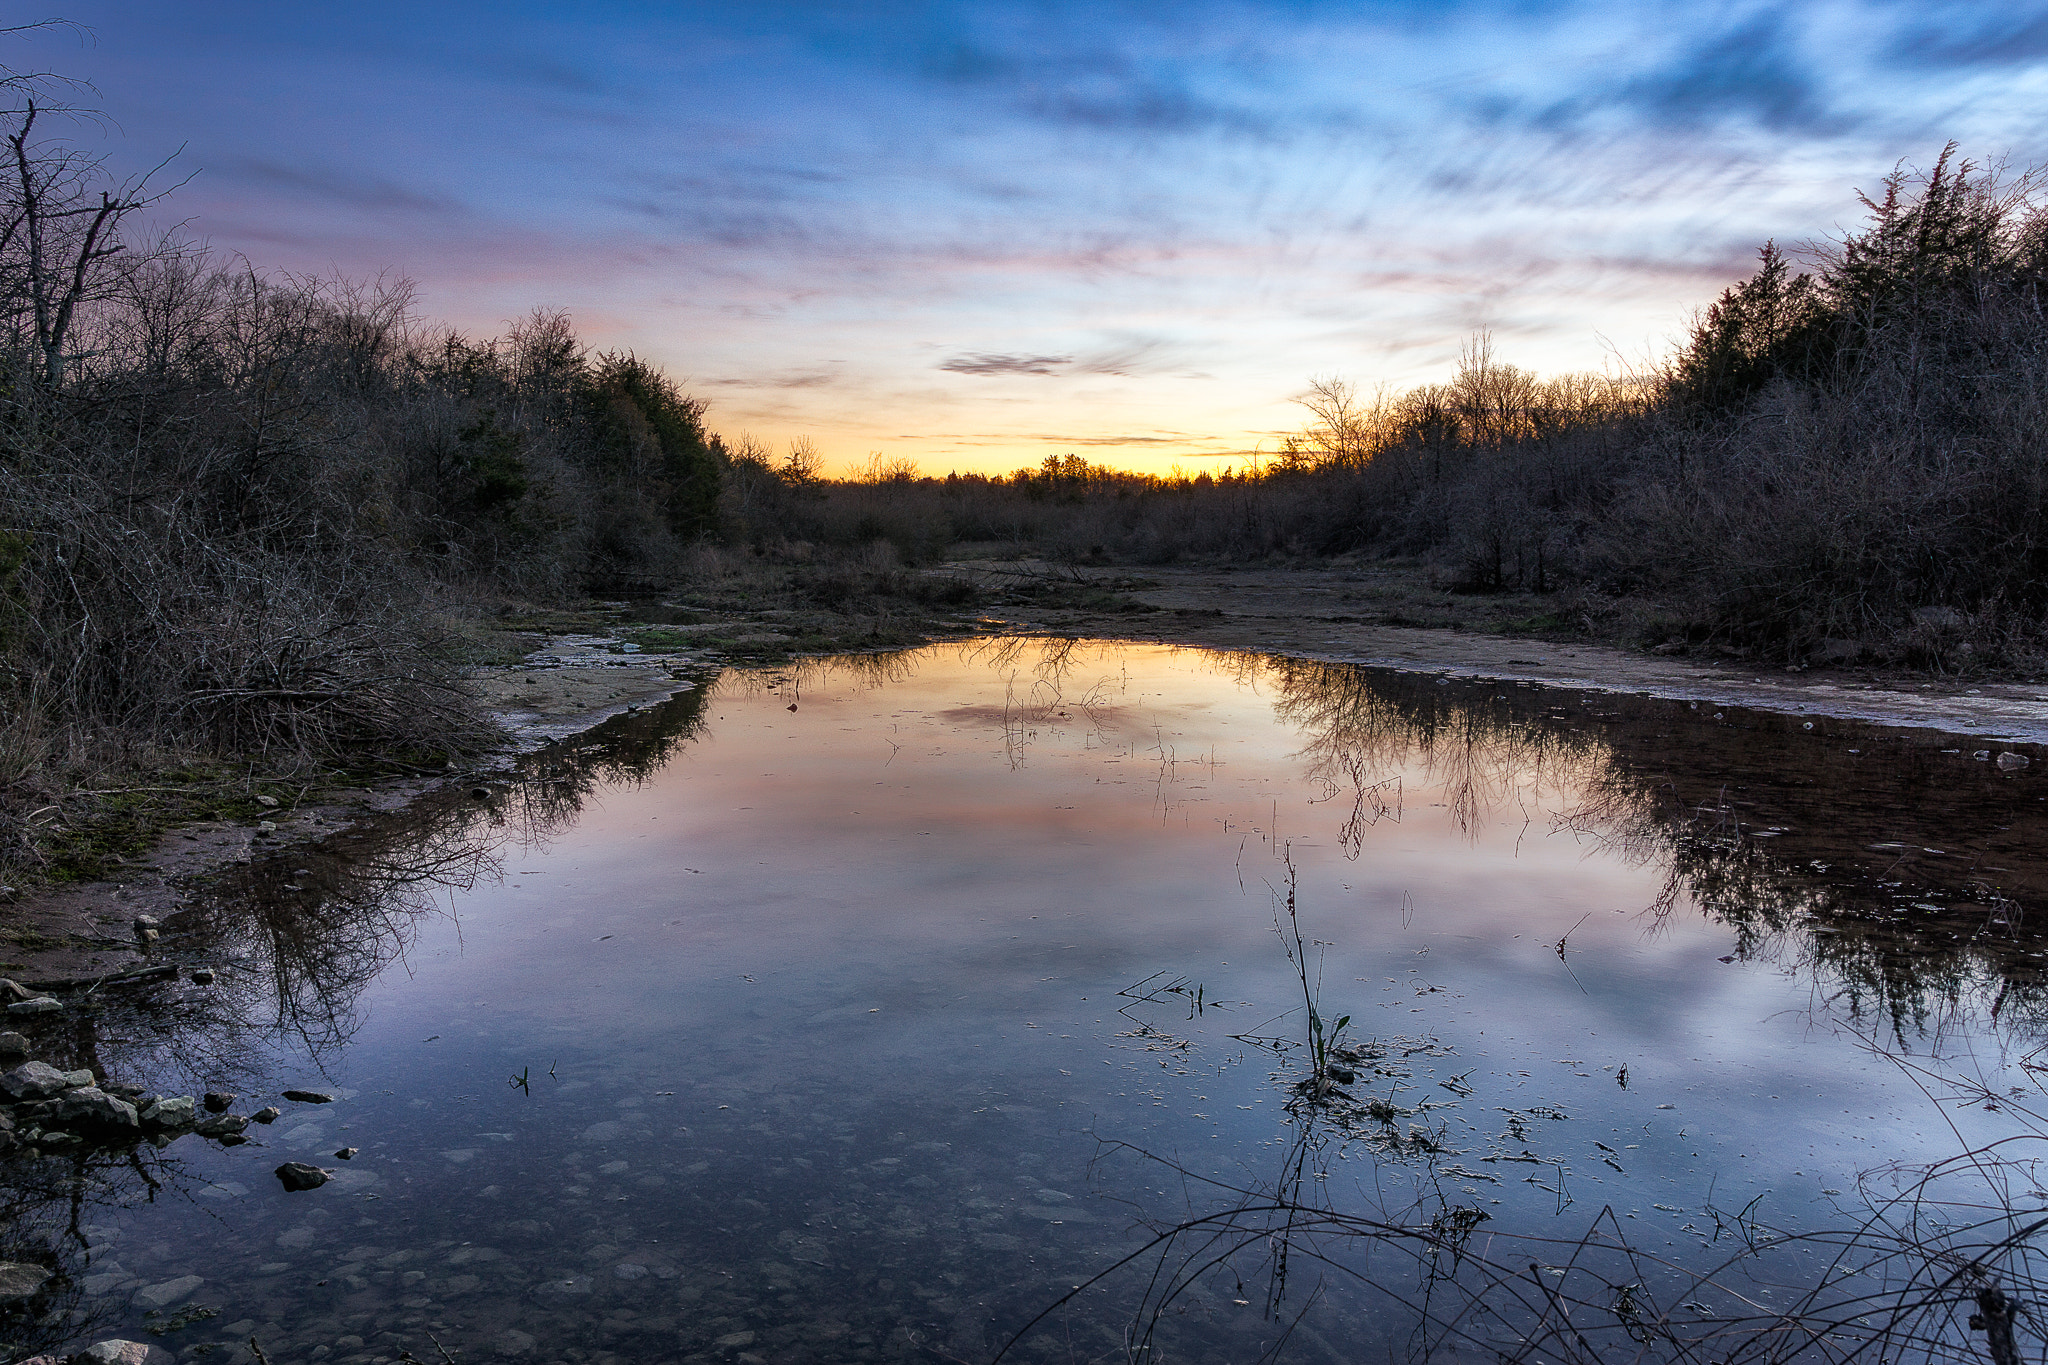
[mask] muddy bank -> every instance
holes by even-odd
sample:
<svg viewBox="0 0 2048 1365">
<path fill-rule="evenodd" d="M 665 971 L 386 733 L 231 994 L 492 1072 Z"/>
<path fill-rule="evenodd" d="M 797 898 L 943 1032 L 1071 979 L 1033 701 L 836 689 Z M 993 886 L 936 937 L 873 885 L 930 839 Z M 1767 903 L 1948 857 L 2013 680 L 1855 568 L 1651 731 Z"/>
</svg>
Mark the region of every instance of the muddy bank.
<svg viewBox="0 0 2048 1365">
<path fill-rule="evenodd" d="M 1150 611 L 1035 610 L 1027 603 L 992 608 L 1007 629 L 1038 629 L 1230 650 L 1248 650 L 1465 677 L 1523 681 L 1573 690 L 1637 694 L 1689 702 L 1943 730 L 1985 742 L 2048 743 L 2048 686 L 2028 683 L 1946 683 L 1918 674 L 1864 668 L 1771 670 L 1747 660 L 1704 660 L 1514 634 L 1481 633 L 1527 623 L 1511 603 L 1480 603 L 1457 628 L 1423 628 L 1385 623 L 1389 614 L 1415 612 L 1422 593 L 1370 567 L 1227 569 L 1165 567 L 1130 570 L 1058 570 L 1106 587 Z M 1032 566 L 983 566 L 998 591 L 1006 574 L 1032 572 Z"/>
<path fill-rule="evenodd" d="M 0 977 L 25 981 L 72 980 L 126 973 L 156 960 L 154 947 L 138 940 L 133 929 L 138 916 L 166 922 L 187 906 L 195 882 L 346 831 L 363 820 L 402 810 L 432 792 L 485 779 L 519 753 L 590 728 L 624 712 L 660 703 L 697 685 L 702 659 L 682 656 L 649 659 L 619 652 L 619 641 L 603 636 L 578 635 L 528 640 L 541 646 L 519 664 L 476 669 L 471 681 L 491 714 L 505 727 L 509 741 L 506 751 L 469 768 L 300 794 L 300 799 L 259 797 L 265 806 L 256 820 L 198 820 L 171 830 L 144 855 L 124 860 L 114 878 L 33 890 L 6 907 L 7 942 L 0 943 Z"/>
</svg>

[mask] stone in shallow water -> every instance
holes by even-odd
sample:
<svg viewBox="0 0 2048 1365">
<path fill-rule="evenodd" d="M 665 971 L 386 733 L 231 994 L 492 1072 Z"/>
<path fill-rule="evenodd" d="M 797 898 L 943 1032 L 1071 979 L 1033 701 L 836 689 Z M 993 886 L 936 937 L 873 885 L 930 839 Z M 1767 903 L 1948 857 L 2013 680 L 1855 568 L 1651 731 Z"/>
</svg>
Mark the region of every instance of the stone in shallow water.
<svg viewBox="0 0 2048 1365">
<path fill-rule="evenodd" d="M 204 1107 L 210 1113 L 218 1114 L 226 1112 L 233 1104 L 237 1096 L 227 1092 L 206 1092 L 203 1098 Z"/>
<path fill-rule="evenodd" d="M 66 1092 L 57 1102 L 58 1107 L 54 1117 L 62 1123 L 112 1129 L 137 1129 L 140 1125 L 135 1108 L 127 1102 L 109 1095 L 95 1087 L 88 1086 Z"/>
<path fill-rule="evenodd" d="M 196 1110 L 193 1098 L 188 1095 L 161 1099 L 146 1107 L 140 1113 L 141 1121 L 156 1127 L 188 1127 L 196 1121 Z"/>
<path fill-rule="evenodd" d="M 25 1055 L 30 1048 L 24 1035 L 11 1031 L 0 1032 L 0 1056 L 10 1056 Z"/>
<path fill-rule="evenodd" d="M 79 1365 L 146 1365 L 151 1356 L 151 1347 L 144 1343 L 118 1339 L 112 1339 L 94 1344 L 71 1359 Z"/>
<path fill-rule="evenodd" d="M 287 1162 L 276 1168 L 275 1173 L 287 1192 L 299 1192 L 315 1189 L 328 1182 L 329 1176 L 325 1170 L 300 1162 Z"/>
<path fill-rule="evenodd" d="M 43 1062 L 30 1061 L 0 1076 L 0 1093 L 12 1101 L 22 1102 L 46 1099 L 61 1093 L 71 1086 L 65 1074 Z"/>
<path fill-rule="evenodd" d="M 0 1262 L 0 1302 L 15 1300 L 27 1297 L 35 1293 L 50 1277 L 51 1272 L 39 1266 L 24 1263 Z"/>
<path fill-rule="evenodd" d="M 282 1091 L 282 1097 L 293 1102 L 316 1104 L 326 1104 L 333 1101 L 334 1096 L 330 1093 L 293 1089 Z"/>
<path fill-rule="evenodd" d="M 40 997 L 10 1004 L 7 1008 L 10 1015 L 23 1016 L 61 1012 L 63 1005 L 52 997 Z"/>
<path fill-rule="evenodd" d="M 145 1310 L 160 1310 L 182 1301 L 198 1289 L 204 1282 L 203 1278 L 195 1275 L 187 1275 L 147 1286 L 135 1293 L 132 1303 Z"/>
</svg>

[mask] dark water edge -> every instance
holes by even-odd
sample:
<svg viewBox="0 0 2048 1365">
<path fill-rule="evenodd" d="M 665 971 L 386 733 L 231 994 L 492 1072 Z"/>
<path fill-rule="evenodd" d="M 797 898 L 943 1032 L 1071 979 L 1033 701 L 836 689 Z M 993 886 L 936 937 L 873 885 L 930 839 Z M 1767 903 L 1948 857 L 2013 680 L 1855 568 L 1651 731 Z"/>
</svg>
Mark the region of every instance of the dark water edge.
<svg viewBox="0 0 2048 1365">
<path fill-rule="evenodd" d="M 13 1358 L 118 1331 L 213 1360 L 987 1359 L 1042 1310 L 1181 1217 L 1204 1214 L 1242 1243 L 1153 1317 L 1148 1262 L 1090 1288 L 1022 1342 L 1020 1359 L 1099 1357 L 1156 1325 L 1164 1358 L 1246 1360 L 1284 1342 L 1288 1359 L 1451 1353 L 1479 1348 L 1417 1322 L 1421 1304 L 1467 1293 L 1445 1257 L 1485 1261 L 1472 1240 L 1509 1228 L 1573 1245 L 1604 1207 L 1655 1215 L 1646 1161 L 1676 1190 L 1689 1174 L 1670 1132 L 1617 1137 L 1624 1121 L 1656 1126 L 1686 1059 L 1490 1061 L 1453 1013 L 1353 1030 L 1360 1101 L 1383 1090 L 1402 1112 L 1396 1123 L 1300 1104 L 1304 1067 L 1270 895 L 1294 862 L 1338 962 L 1386 966 L 1430 901 L 1510 895 L 1522 841 L 1567 840 L 1601 886 L 1645 890 L 1612 945 L 1713 940 L 1683 971 L 1748 971 L 1777 1009 L 1804 1011 L 1821 1068 L 1970 1057 L 1978 1077 L 2028 1078 L 2044 1004 L 2042 754 L 2023 767 L 1976 759 L 1970 740 L 1225 654 L 1129 653 L 1121 665 L 1198 669 L 1202 686 L 1268 715 L 1276 737 L 1255 759 L 1202 759 L 1198 709 L 1116 692 L 1116 657 L 960 651 L 956 671 L 1005 676 L 1001 696 L 948 696 L 875 770 L 923 761 L 930 784 L 904 826 L 848 832 L 789 812 L 787 829 L 686 804 L 730 777 L 733 790 L 816 799 L 836 779 L 821 730 L 819 771 L 786 787 L 708 769 L 791 705 L 839 718 L 912 693 L 943 650 L 728 676 L 524 759 L 482 796 L 449 789 L 310 849 L 251 864 L 198 892 L 169 929 L 166 960 L 220 971 L 213 986 L 148 982 L 39 1026 L 36 1053 L 167 1092 L 264 1095 L 317 1081 L 340 1096 L 331 1108 L 291 1109 L 261 1146 L 219 1150 L 186 1138 L 164 1150 L 5 1156 L 6 1257 L 58 1273 L 5 1321 Z M 1660 979 L 1605 945 L 1561 906 L 1521 932 L 1563 945 L 1536 1012 L 1654 1008 Z M 954 864 L 878 851 L 884 829 L 907 842 L 983 789 L 1048 790 L 1096 801 L 1089 825 L 963 830 Z M 664 910 L 544 942 L 540 920 L 574 905 L 575 924 L 642 896 L 628 821 L 689 817 L 649 886 L 709 878 L 711 900 L 675 902 L 684 946 L 654 937 Z M 1332 907 L 1396 853 L 1450 869 L 1343 930 Z M 1468 953 L 1474 984 L 1430 990 L 1512 1022 L 1522 1011 L 1486 997 L 1481 953 L 1507 928 L 1415 940 L 1438 956 Z M 1458 1320 L 1511 1354 L 1549 1300 L 1509 1293 L 1498 1321 Z M 1720 1232 L 1691 1186 L 1658 1225 L 1657 1254 Z M 1307 1223 L 1276 1301 L 1272 1224 L 1246 1220 L 1243 1197 Z M 517 898 L 520 878 L 573 856 L 608 870 L 563 894 Z M 329 1187 L 287 1196 L 267 1172 L 280 1159 L 319 1159 L 340 1173 Z M 2024 1115 L 1972 1105 L 1962 1145 L 2028 1131 Z M 1734 1157 L 1790 1140 L 1746 1116 L 1715 1135 Z M 1108 764 L 1145 769 L 1128 802 L 1072 784 Z M 700 870 L 719 842 L 767 853 L 759 872 Z M 1257 770 L 1210 824 L 1189 792 Z M 1369 999 L 1364 976 L 1325 970 L 1324 997 L 1335 1009 Z M 1644 1300 L 1680 1291 L 1693 1271 L 1636 1271 Z M 1946 1139 L 1888 1143 L 1868 1156 L 1938 1159 Z M 153 1311 L 130 1297 L 198 1275 L 201 1283 Z M 1237 919 L 1189 917 L 1189 898 L 1215 891 Z M 1067 996 L 1033 995 L 1040 962 L 1074 983 Z M 978 767 L 918 758 L 915 743 L 973 753 Z M 1110 822 L 1140 809 L 1179 843 Z M 1631 1340 L 1603 1274 L 1606 1325 Z M 1068 967 L 1063 934 L 1098 961 Z M 1188 878 L 1134 910 L 1143 887 Z"/>
</svg>

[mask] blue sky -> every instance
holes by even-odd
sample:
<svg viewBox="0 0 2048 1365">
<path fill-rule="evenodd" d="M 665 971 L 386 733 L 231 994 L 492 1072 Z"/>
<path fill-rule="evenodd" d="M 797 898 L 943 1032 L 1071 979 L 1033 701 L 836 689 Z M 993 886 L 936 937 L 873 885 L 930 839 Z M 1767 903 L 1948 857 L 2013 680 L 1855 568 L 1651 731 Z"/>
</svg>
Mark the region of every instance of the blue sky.
<svg viewBox="0 0 2048 1365">
<path fill-rule="evenodd" d="M 1463 338 L 1489 328 L 1501 357 L 1548 374 L 1657 358 L 1767 238 L 1809 240 L 1854 222 L 1855 199 L 1901 159 L 1924 164 L 1951 138 L 1977 159 L 2048 160 L 2048 4 L 1275 3 L 479 4 L 151 4 L 106 0 L 59 11 L 90 35 L 42 34 L 0 58 L 88 77 L 114 122 L 114 160 L 138 166 L 179 147 L 194 178 L 173 203 L 193 232 L 266 268 L 411 275 L 430 314 L 486 334 L 538 304 L 568 308 L 589 340 L 655 357 L 710 403 L 713 426 L 776 443 L 807 435 L 840 463 L 880 450 L 932 470 L 1012 467 L 1067 450 L 1131 468 L 1216 468 L 1299 424 L 1294 398 L 1314 375 L 1398 386 L 1448 376 Z"/>
</svg>

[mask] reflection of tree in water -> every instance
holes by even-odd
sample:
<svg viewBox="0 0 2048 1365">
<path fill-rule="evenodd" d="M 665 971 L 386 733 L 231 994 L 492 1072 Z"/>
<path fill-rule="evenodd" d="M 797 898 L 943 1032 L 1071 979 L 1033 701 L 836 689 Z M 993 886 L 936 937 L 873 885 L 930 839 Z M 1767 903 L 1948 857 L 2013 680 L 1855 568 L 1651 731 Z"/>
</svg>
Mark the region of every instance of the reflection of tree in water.
<svg viewBox="0 0 2048 1365">
<path fill-rule="evenodd" d="M 1897 1039 L 1939 1032 L 1968 1009 L 1983 1007 L 2003 1027 L 2030 1034 L 2048 1025 L 2041 936 L 2028 930 L 2024 906 L 2048 880 L 2048 870 L 2024 832 L 2043 823 L 2032 789 L 1990 769 L 1896 737 L 1885 759 L 1843 770 L 1851 746 L 1873 754 L 1885 738 L 1872 731 L 1820 751 L 1796 721 L 1766 718 L 1747 730 L 1703 726 L 1691 715 L 1673 725 L 1675 703 L 1608 697 L 1590 705 L 1553 692 L 1432 679 L 1349 666 L 1237 654 L 1226 662 L 1245 682 L 1273 689 L 1276 715 L 1302 731 L 1307 775 L 1331 793 L 1349 792 L 1355 808 L 1338 832 L 1347 856 L 1359 857 L 1365 827 L 1399 810 L 1387 783 L 1418 767 L 1443 790 L 1454 819 L 1470 831 L 1508 811 L 1587 835 L 1612 856 L 1668 868 L 1667 882 L 1651 909 L 1660 919 L 1686 903 L 1734 929 L 1740 956 L 1791 961 L 1813 970 L 1827 1004 L 1855 1018 L 1881 1017 Z M 1995 832 L 2006 841 L 1995 860 L 1934 853 Z"/>
<path fill-rule="evenodd" d="M 370 817 L 322 842 L 264 858 L 206 885 L 171 922 L 170 952 L 216 968 L 215 985 L 200 990 L 174 978 L 108 989 L 99 1008 L 73 1006 L 35 1033 L 35 1055 L 65 1069 L 88 1068 L 108 1082 L 142 1077 L 168 1094 L 174 1073 L 197 1079 L 200 1086 L 235 1088 L 257 1080 L 281 1045 L 318 1061 L 346 1042 L 359 1025 L 362 991 L 410 948 L 425 917 L 442 910 L 441 897 L 498 877 L 506 846 L 533 846 L 568 826 L 599 786 L 642 783 L 697 733 L 707 697 L 700 689 L 527 756 L 485 785 L 451 784 L 387 814 Z M 0 1160 L 0 1259 L 38 1265 L 55 1273 L 38 1294 L 0 1313 L 0 1358 L 12 1359 L 88 1335 L 118 1315 L 119 1299 L 88 1299 L 78 1282 L 91 1271 L 90 1211 L 188 1195 L 188 1180 L 174 1154 L 132 1141 L 113 1147 L 80 1146 L 53 1155 L 28 1155 L 19 1146 Z"/>
<path fill-rule="evenodd" d="M 1591 735 L 1535 724 L 1505 696 L 1477 695 L 1430 678 L 1374 672 L 1354 666 L 1250 654 L 1224 655 L 1240 679 L 1274 688 L 1276 716 L 1303 733 L 1307 776 L 1333 797 L 1349 788 L 1354 811 L 1339 833 L 1347 858 L 1360 855 L 1364 828 L 1397 813 L 1403 775 L 1415 768 L 1443 790 L 1447 807 L 1462 830 L 1475 831 L 1512 803 L 1524 819 L 1531 818 L 1546 789 L 1558 797 L 1583 786 L 1607 763 L 1607 748 Z"/>
<path fill-rule="evenodd" d="M 18 1147 L 0 1160 L 0 1261 L 25 1263 L 49 1272 L 51 1277 L 34 1297 L 0 1307 L 0 1359 L 21 1359 L 98 1332 L 122 1315 L 118 1300 L 85 1296 L 81 1281 L 92 1269 L 95 1257 L 88 1230 L 93 1210 L 150 1202 L 185 1182 L 177 1159 L 143 1144 L 121 1149 L 87 1147 L 61 1155 L 25 1156 Z"/>
<path fill-rule="evenodd" d="M 345 1043 L 360 1024 L 359 1001 L 364 989 L 410 948 L 425 918 L 444 909 L 443 899 L 499 877 L 505 848 L 541 845 L 572 822 L 597 787 L 644 782 L 698 732 L 707 692 L 698 689 L 524 757 L 484 784 L 452 783 L 389 813 L 371 816 L 321 842 L 261 858 L 204 886 L 170 923 L 166 939 L 177 955 L 215 967 L 216 984 L 200 991 L 174 979 L 125 988 L 100 1011 L 70 1010 L 43 1050 L 49 1060 L 117 1077 L 181 1074 L 211 1085 L 235 1085 L 264 1071 L 279 1044 L 317 1061 Z"/>
</svg>

